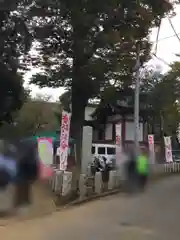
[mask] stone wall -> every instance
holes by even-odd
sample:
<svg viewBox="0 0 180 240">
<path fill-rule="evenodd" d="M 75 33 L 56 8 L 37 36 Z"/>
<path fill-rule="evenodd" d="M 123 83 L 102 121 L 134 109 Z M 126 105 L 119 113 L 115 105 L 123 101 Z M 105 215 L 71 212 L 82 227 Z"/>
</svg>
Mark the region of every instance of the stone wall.
<svg viewBox="0 0 180 240">
<path fill-rule="evenodd" d="M 121 172 L 117 170 L 113 170 L 115 171 L 110 171 L 109 176 L 109 180 L 106 182 L 104 182 L 102 176 L 101 172 L 97 172 L 94 177 L 86 177 L 85 173 L 80 175 L 79 184 L 79 197 L 80 199 L 87 198 L 93 195 L 100 195 L 105 192 L 109 192 L 120 189 L 122 185 Z M 64 173 L 57 170 L 56 169 L 55 173 L 50 181 L 50 185 L 55 194 L 60 197 L 63 197 L 70 194 L 71 193 L 72 179 L 72 173 L 70 172 L 64 172 Z M 169 174 L 178 173 L 180 172 L 180 163 L 172 163 L 170 164 L 156 164 L 151 166 L 150 171 L 150 179 L 155 179 L 158 177 L 164 176 L 168 176 Z"/>
</svg>

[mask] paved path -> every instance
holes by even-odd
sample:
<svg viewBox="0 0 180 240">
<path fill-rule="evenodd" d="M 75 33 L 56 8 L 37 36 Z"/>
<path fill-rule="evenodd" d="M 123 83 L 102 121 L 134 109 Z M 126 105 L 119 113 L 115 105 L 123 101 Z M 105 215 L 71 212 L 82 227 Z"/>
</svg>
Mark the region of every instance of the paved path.
<svg viewBox="0 0 180 240">
<path fill-rule="evenodd" d="M 180 177 L 176 177 L 169 178 L 149 187 L 146 193 L 137 195 L 132 197 L 120 194 L 99 200 L 80 206 L 75 207 L 52 215 L 42 219 L 37 219 L 0 228 L 0 233 L 1 239 L 10 240 L 72 240 L 76 239 L 81 240 L 159 240 L 176 240 L 180 239 Z"/>
</svg>

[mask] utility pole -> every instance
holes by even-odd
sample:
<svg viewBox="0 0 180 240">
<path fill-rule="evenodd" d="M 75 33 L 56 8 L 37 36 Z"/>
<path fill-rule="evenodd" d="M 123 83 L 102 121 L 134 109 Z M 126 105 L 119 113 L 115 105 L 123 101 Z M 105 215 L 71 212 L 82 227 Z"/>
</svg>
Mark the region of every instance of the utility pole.
<svg viewBox="0 0 180 240">
<path fill-rule="evenodd" d="M 139 152 L 139 103 L 140 85 L 140 43 L 138 43 L 137 46 L 137 51 L 136 64 L 134 69 L 135 71 L 135 85 L 134 102 L 134 139 L 135 151 L 137 155 Z"/>
</svg>

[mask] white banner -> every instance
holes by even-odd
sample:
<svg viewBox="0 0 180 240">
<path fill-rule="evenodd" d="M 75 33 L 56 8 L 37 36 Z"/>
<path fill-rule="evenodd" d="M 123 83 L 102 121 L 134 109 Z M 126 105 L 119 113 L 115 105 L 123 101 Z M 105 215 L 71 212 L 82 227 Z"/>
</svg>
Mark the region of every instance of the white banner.
<svg viewBox="0 0 180 240">
<path fill-rule="evenodd" d="M 149 151 L 150 163 L 154 164 L 155 162 L 155 156 L 154 141 L 154 135 L 150 134 L 152 135 L 148 135 L 148 141 Z"/>
<path fill-rule="evenodd" d="M 122 124 L 120 123 L 121 124 L 116 124 L 116 162 L 119 162 L 121 157 L 122 151 Z"/>
<path fill-rule="evenodd" d="M 60 141 L 59 156 L 60 154 L 60 170 L 65 171 L 67 168 L 68 150 L 69 146 L 69 137 L 70 129 L 71 113 L 69 113 L 65 111 L 63 111 L 62 114 L 61 126 Z"/>
<path fill-rule="evenodd" d="M 167 163 L 173 162 L 172 153 L 171 138 L 169 135 L 168 137 L 164 137 L 165 149 L 165 159 Z"/>
</svg>

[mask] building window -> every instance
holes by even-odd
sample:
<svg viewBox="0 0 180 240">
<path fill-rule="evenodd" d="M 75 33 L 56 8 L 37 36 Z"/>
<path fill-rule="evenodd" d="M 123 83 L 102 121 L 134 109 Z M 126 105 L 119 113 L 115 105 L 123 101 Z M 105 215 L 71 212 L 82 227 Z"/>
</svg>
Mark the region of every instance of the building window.
<svg viewBox="0 0 180 240">
<path fill-rule="evenodd" d="M 115 151 L 116 153 L 115 148 L 107 147 L 107 154 L 110 155 L 115 155 Z"/>
<path fill-rule="evenodd" d="M 105 126 L 103 125 L 101 125 L 102 129 L 99 130 L 98 135 L 98 140 L 105 140 Z"/>
<path fill-rule="evenodd" d="M 112 126 L 111 122 L 110 124 L 106 124 L 105 133 L 105 140 L 112 140 L 113 124 Z"/>
<path fill-rule="evenodd" d="M 105 147 L 99 147 L 98 150 L 98 154 L 105 154 Z"/>
<path fill-rule="evenodd" d="M 98 130 L 97 129 L 93 129 L 93 141 L 97 141 L 98 139 Z"/>
<path fill-rule="evenodd" d="M 95 155 L 95 147 L 92 147 L 92 151 L 91 149 L 93 155 L 94 153 Z"/>
<path fill-rule="evenodd" d="M 112 140 L 115 141 L 116 139 L 116 128 L 114 123 L 113 122 L 112 133 Z"/>
<path fill-rule="evenodd" d="M 98 135 L 98 140 L 103 140 L 103 134 L 102 130 L 99 130 Z"/>
</svg>

